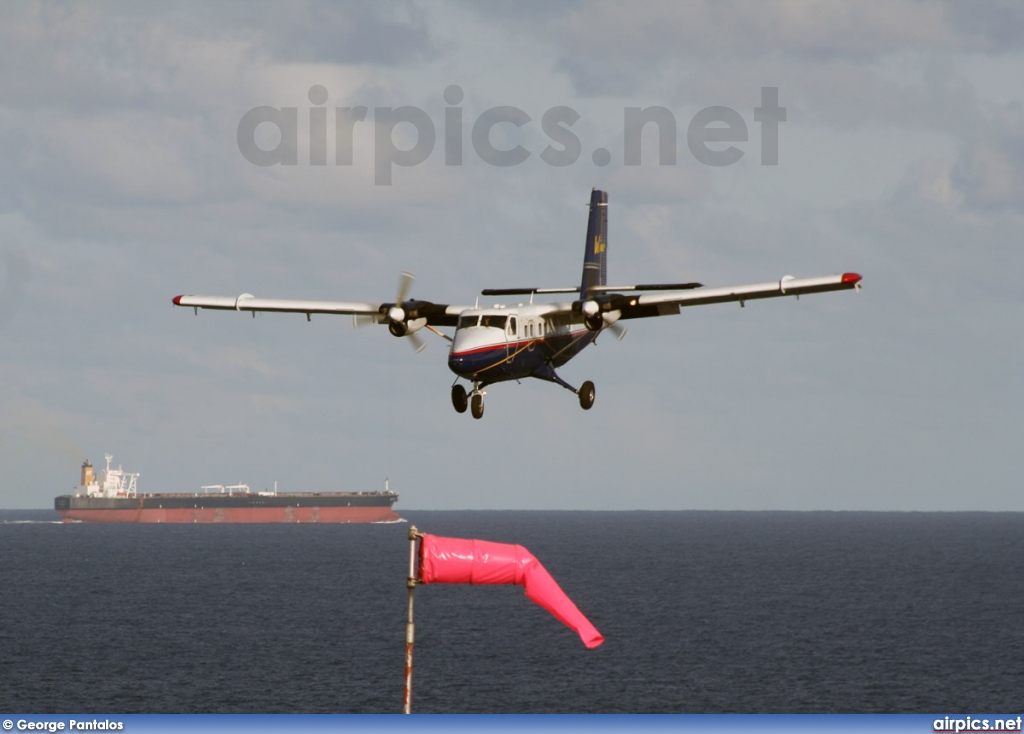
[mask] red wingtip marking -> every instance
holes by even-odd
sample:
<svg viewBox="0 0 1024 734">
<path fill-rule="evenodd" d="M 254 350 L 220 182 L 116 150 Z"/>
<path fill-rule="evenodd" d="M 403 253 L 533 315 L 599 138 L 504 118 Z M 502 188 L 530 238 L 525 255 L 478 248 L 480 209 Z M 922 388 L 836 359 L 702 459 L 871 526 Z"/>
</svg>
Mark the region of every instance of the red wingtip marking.
<svg viewBox="0 0 1024 734">
<path fill-rule="evenodd" d="M 175 305 L 180 305 L 180 301 L 183 296 L 184 295 L 180 295 L 178 296 L 177 296 L 172 299 L 172 303 Z"/>
<path fill-rule="evenodd" d="M 842 276 L 842 283 L 858 283 L 862 278 L 861 274 L 855 273 L 844 273 Z"/>
</svg>

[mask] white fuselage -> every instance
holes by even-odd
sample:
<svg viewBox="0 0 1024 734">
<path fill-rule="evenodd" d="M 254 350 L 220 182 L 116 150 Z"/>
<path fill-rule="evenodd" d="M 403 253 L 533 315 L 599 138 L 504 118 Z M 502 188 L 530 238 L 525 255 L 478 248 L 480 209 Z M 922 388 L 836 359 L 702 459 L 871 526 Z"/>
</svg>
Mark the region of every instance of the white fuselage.
<svg viewBox="0 0 1024 734">
<path fill-rule="evenodd" d="M 461 313 L 449 355 L 449 368 L 464 378 L 490 383 L 530 376 L 545 365 L 556 367 L 562 365 L 593 340 L 596 334 L 585 327 L 580 316 L 575 316 L 558 304 L 530 304 L 467 309 Z"/>
</svg>

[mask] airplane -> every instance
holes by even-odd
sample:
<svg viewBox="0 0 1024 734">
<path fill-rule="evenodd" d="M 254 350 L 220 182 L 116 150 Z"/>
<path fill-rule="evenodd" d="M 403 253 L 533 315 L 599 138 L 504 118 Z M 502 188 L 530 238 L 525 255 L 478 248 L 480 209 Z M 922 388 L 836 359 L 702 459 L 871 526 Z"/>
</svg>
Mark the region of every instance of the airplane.
<svg viewBox="0 0 1024 734">
<path fill-rule="evenodd" d="M 738 301 L 742 307 L 750 300 L 861 288 L 862 275 L 852 272 L 809 278 L 783 276 L 780 280 L 748 285 L 707 288 L 696 282 L 613 286 L 607 284 L 607 192 L 595 189 L 591 193 L 582 280 L 578 287 L 545 288 L 541 287 L 483 289 L 480 296 L 531 296 L 528 303 L 482 307 L 475 305 L 448 305 L 408 297 L 415 275 L 406 271 L 401 272 L 397 296 L 393 302 L 363 303 L 310 300 L 263 299 L 246 292 L 236 297 L 180 295 L 171 299 L 175 306 L 207 309 L 252 312 L 303 312 L 310 321 L 312 314 L 351 314 L 354 325 L 385 324 L 392 335 L 409 340 L 418 353 L 425 345 L 418 333 L 425 328 L 450 342 L 447 365 L 457 376 L 450 391 L 454 410 L 462 414 L 469 408 L 475 419 L 483 418 L 485 388 L 492 384 L 531 377 L 555 383 L 576 394 L 582 409 L 589 410 L 595 402 L 595 386 L 589 379 L 576 389 L 555 372 L 608 330 L 623 338 L 621 321 L 678 314 L 681 307 Z M 534 295 L 579 294 L 572 300 L 549 303 L 534 302 Z M 437 327 L 455 327 L 454 337 L 439 331 Z M 473 385 L 469 391 L 458 381 L 462 379 Z"/>
</svg>

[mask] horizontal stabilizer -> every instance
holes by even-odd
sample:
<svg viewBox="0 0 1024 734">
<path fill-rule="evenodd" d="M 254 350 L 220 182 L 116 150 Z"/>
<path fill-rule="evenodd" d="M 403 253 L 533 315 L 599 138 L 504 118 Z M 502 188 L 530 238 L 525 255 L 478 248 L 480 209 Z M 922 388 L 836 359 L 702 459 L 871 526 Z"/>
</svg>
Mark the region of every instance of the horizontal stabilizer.
<svg viewBox="0 0 1024 734">
<path fill-rule="evenodd" d="M 688 290 L 703 287 L 703 283 L 692 282 L 690 283 L 664 284 L 644 284 L 620 286 L 593 286 L 588 290 L 599 293 L 626 291 L 642 291 L 665 290 Z"/>
<path fill-rule="evenodd" d="M 540 294 L 569 293 L 575 293 L 579 292 L 579 287 L 562 287 L 560 288 L 518 288 L 496 289 L 485 289 L 481 291 L 481 295 L 490 296 L 525 295 Z"/>
<path fill-rule="evenodd" d="M 628 291 L 687 290 L 703 287 L 702 283 L 693 282 L 689 283 L 621 285 L 617 286 L 599 285 L 591 286 L 588 290 L 592 293 L 602 293 Z M 581 290 L 577 287 L 561 287 L 559 288 L 521 288 L 485 289 L 481 291 L 481 295 L 490 296 L 500 296 L 546 294 L 577 293 Z"/>
</svg>

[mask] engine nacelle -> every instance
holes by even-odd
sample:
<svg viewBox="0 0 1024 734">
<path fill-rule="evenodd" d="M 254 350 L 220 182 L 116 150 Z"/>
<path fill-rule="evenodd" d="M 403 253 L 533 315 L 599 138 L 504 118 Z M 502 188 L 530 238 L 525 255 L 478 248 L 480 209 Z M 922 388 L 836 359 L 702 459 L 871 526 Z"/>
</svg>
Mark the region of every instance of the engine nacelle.
<svg viewBox="0 0 1024 734">
<path fill-rule="evenodd" d="M 593 299 L 589 299 L 584 301 L 575 301 L 572 305 L 572 312 L 577 315 L 583 316 L 584 323 L 590 331 L 595 331 L 601 329 L 601 319 L 600 314 L 603 304 Z"/>
<path fill-rule="evenodd" d="M 619 310 L 612 310 L 602 314 L 602 319 L 605 326 L 610 326 L 617 322 L 621 318 L 622 312 Z"/>
<path fill-rule="evenodd" d="M 411 319 L 407 321 L 390 321 L 388 327 L 391 334 L 397 337 L 402 337 L 407 336 L 416 332 L 423 328 L 427 323 L 427 319 L 423 317 L 421 318 Z"/>
<path fill-rule="evenodd" d="M 593 331 L 598 331 L 604 328 L 612 325 L 618 321 L 621 316 L 621 310 L 611 310 L 591 316 L 587 316 L 583 321 L 588 330 Z"/>
</svg>

